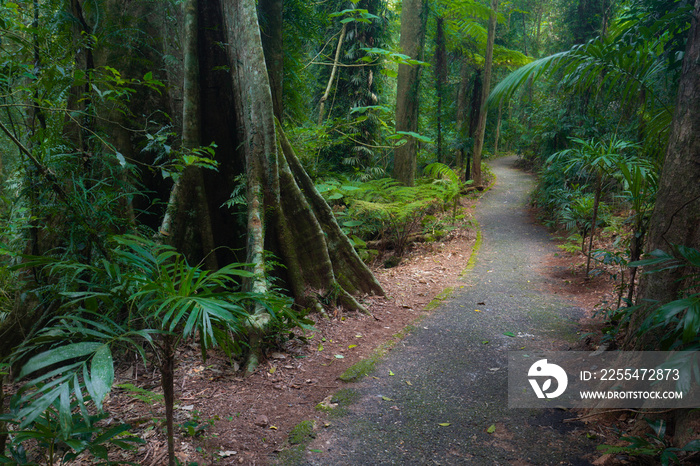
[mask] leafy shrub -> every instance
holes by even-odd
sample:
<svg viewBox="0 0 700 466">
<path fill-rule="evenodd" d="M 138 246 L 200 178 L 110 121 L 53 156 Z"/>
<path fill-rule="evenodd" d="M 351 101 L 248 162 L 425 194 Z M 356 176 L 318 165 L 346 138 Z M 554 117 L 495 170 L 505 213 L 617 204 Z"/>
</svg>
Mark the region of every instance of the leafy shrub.
<svg viewBox="0 0 700 466">
<path fill-rule="evenodd" d="M 369 181 L 362 183 L 343 180 L 329 180 L 319 184 L 316 188 L 332 206 L 341 227 L 349 236 L 357 249 L 365 249 L 367 240 L 378 239 L 392 246 L 397 256 L 402 255 L 409 241 L 410 235 L 418 230 L 424 217 L 435 207 L 439 206 L 452 208 L 454 218 L 462 184 L 453 170 L 442 164 L 435 163 L 428 166 L 425 171 L 431 178 L 420 180 L 416 187 L 407 187 L 392 179 L 382 179 Z M 367 252 L 365 256 L 371 257 L 375 255 Z"/>
<path fill-rule="evenodd" d="M 158 355 L 165 397 L 170 445 L 172 441 L 173 371 L 176 346 L 181 339 L 198 337 L 204 358 L 207 349 L 237 338 L 244 341 L 249 310 L 255 305 L 264 307 L 281 326 L 295 325 L 299 320 L 288 307 L 289 299 L 271 292 L 263 295 L 240 291 L 240 279 L 251 276 L 243 264 L 230 264 L 217 271 L 210 271 L 188 264 L 184 256 L 171 247 L 131 235 L 113 237 L 110 260 L 104 259 L 96 266 L 48 257 L 27 257 L 20 267 L 38 267 L 49 280 L 42 292 L 53 296 L 63 314 L 55 317 L 14 351 L 11 362 L 21 369 L 17 379 L 25 379 L 24 385 L 12 398 L 10 413 L 2 419 L 15 424 L 13 443 L 18 451 L 22 442 L 34 436 L 42 438 L 51 450 L 59 439 L 76 452 L 88 449 L 95 454 L 102 451 L 95 445 L 106 440 L 103 433 L 95 431 L 79 443 L 69 443 L 75 435 L 85 433 L 93 424 L 93 417 L 103 411 L 102 402 L 111 390 L 114 378 L 113 353 L 120 348 L 136 351 L 146 362 L 148 346 Z"/>
</svg>

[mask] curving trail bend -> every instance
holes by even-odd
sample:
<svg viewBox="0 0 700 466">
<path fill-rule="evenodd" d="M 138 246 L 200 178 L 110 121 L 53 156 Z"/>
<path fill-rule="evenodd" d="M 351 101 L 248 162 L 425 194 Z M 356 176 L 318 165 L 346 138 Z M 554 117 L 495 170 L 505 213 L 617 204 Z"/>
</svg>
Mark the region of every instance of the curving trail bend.
<svg viewBox="0 0 700 466">
<path fill-rule="evenodd" d="M 309 448 L 321 452 L 308 452 L 303 464 L 320 465 L 373 465 L 386 464 L 409 465 L 587 465 L 596 456 L 595 443 L 582 434 L 584 425 L 562 421 L 576 414 L 561 410 L 508 409 L 507 404 L 507 350 L 567 350 L 576 342 L 576 322 L 582 311 L 546 289 L 547 277 L 539 272 L 546 257 L 557 249 L 544 228 L 533 223 L 527 211 L 528 196 L 534 184 L 531 176 L 514 168 L 515 157 L 493 160 L 492 167 L 497 176 L 497 184 L 480 200 L 476 215 L 481 227 L 483 241 L 474 266 L 463 278 L 463 287 L 425 319 L 378 364 L 374 376 L 348 386 L 360 392 L 361 399 L 351 406 L 347 415 L 331 421 Z"/>
</svg>

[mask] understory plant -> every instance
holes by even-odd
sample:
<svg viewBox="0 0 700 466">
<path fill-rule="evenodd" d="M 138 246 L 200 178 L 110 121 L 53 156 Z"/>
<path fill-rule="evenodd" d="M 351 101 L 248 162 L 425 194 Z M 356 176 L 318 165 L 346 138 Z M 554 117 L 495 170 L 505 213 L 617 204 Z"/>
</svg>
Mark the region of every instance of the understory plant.
<svg viewBox="0 0 700 466">
<path fill-rule="evenodd" d="M 648 433 L 644 436 L 623 436 L 619 439 L 629 443 L 623 446 L 603 445 L 597 448 L 607 454 L 612 454 L 625 453 L 632 456 L 651 457 L 653 461 L 664 466 L 672 464 L 681 464 L 681 460 L 689 453 L 700 452 L 700 440 L 693 440 L 681 448 L 672 446 L 666 434 L 667 422 L 662 419 L 651 420 L 646 418 L 644 419 L 652 430 L 652 433 Z"/>
<path fill-rule="evenodd" d="M 114 356 L 129 351 L 137 353 L 145 363 L 154 354 L 160 370 L 165 403 L 168 438 L 169 464 L 175 464 L 173 430 L 174 387 L 176 347 L 182 339 L 197 339 L 204 358 L 208 349 L 243 336 L 252 305 L 264 306 L 274 319 L 289 323 L 295 321 L 287 298 L 272 292 L 262 295 L 242 290 L 241 281 L 251 276 L 244 264 L 232 263 L 214 272 L 188 264 L 184 256 L 171 247 L 133 235 L 114 236 L 110 247 L 111 257 L 93 265 L 44 257 L 25 257 L 21 267 L 39 267 L 47 277 L 54 277 L 51 293 L 60 303 L 59 314 L 12 353 L 11 364 L 18 368 L 17 379 L 23 381 L 22 388 L 12 397 L 11 410 L 3 419 L 15 425 L 11 433 L 11 451 L 20 452 L 26 439 L 40 436 L 50 447 L 60 441 L 72 455 L 87 450 L 96 455 L 104 453 L 98 445 L 104 443 L 110 430 L 99 432 L 93 429 L 95 417 L 104 411 L 102 402 L 111 390 L 114 379 Z M 79 442 L 73 440 L 76 434 L 82 435 Z"/>
<path fill-rule="evenodd" d="M 646 321 L 640 328 L 639 333 L 655 332 L 662 336 L 659 341 L 660 348 L 667 351 L 678 350 L 690 351 L 700 349 L 700 294 L 698 290 L 700 286 L 700 253 L 697 249 L 679 245 L 673 245 L 671 252 L 656 250 L 651 253 L 649 258 L 631 263 L 632 267 L 655 267 L 645 273 L 657 273 L 661 271 L 683 271 L 679 278 L 686 285 L 678 299 L 662 304 L 650 303 L 653 307 Z M 628 313 L 637 312 L 641 306 L 629 307 Z"/>
<path fill-rule="evenodd" d="M 425 168 L 431 177 L 422 179 L 413 187 L 406 186 L 392 179 L 374 180 L 362 183 L 344 182 L 326 182 L 320 185 L 319 190 L 334 207 L 334 211 L 339 221 L 356 245 L 361 244 L 370 239 L 375 239 L 393 248 L 395 255 L 399 257 L 403 254 L 412 234 L 417 231 L 423 218 L 431 209 L 446 206 L 452 208 L 454 216 L 461 189 L 463 185 L 453 170 L 443 164 L 433 164 Z"/>
</svg>

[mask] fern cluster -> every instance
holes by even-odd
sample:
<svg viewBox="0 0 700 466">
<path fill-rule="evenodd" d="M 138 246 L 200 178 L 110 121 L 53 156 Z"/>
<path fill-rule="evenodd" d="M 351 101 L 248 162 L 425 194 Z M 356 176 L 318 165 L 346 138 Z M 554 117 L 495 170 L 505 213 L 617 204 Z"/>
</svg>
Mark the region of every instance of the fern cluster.
<svg viewBox="0 0 700 466">
<path fill-rule="evenodd" d="M 435 163 L 425 168 L 425 172 L 428 176 L 418 181 L 417 186 L 409 187 L 389 178 L 368 181 L 363 183 L 355 182 L 328 181 L 319 185 L 319 189 L 329 202 L 335 206 L 335 211 L 341 225 L 355 242 L 356 246 L 361 245 L 368 240 L 380 240 L 391 246 L 394 250 L 395 255 L 400 256 L 404 253 L 411 235 L 419 230 L 424 217 L 434 209 L 449 207 L 454 209 L 463 185 L 452 169 L 442 164 Z"/>
</svg>

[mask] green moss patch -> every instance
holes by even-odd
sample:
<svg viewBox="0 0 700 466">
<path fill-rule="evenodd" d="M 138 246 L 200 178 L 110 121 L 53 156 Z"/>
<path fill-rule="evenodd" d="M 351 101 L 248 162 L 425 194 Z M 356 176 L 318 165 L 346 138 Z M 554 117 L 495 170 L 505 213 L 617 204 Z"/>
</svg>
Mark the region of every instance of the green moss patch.
<svg viewBox="0 0 700 466">
<path fill-rule="evenodd" d="M 374 370 L 377 362 L 381 356 L 378 352 L 380 350 L 375 350 L 375 352 L 367 358 L 363 359 L 351 366 L 339 377 L 342 382 L 354 382 L 359 380 Z"/>
<path fill-rule="evenodd" d="M 306 420 L 295 426 L 290 432 L 288 438 L 289 447 L 280 452 L 277 459 L 276 464 L 283 465 L 295 465 L 303 463 L 305 452 L 308 446 L 315 437 L 315 421 Z"/>
<path fill-rule="evenodd" d="M 451 296 L 454 291 L 454 288 L 448 287 L 441 292 L 426 305 L 425 310 L 427 311 L 431 311 L 435 309 L 447 299 Z"/>
<path fill-rule="evenodd" d="M 288 439 L 289 443 L 293 445 L 308 445 L 315 436 L 314 428 L 315 426 L 315 421 L 307 420 L 303 421 L 294 427 L 290 432 Z"/>
</svg>

